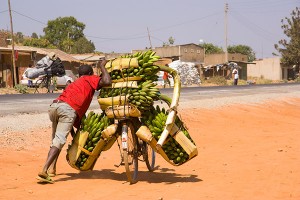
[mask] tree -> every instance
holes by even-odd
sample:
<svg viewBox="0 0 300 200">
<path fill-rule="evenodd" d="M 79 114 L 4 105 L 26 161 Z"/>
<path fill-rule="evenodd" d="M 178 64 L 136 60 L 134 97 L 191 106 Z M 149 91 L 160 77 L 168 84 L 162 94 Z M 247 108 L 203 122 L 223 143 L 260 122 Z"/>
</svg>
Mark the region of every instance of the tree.
<svg viewBox="0 0 300 200">
<path fill-rule="evenodd" d="M 23 45 L 25 46 L 29 46 L 43 48 L 56 48 L 55 46 L 50 43 L 47 39 L 41 38 L 29 38 L 31 39 L 26 39 L 23 41 Z"/>
<path fill-rule="evenodd" d="M 15 42 L 18 43 L 22 43 L 24 40 L 24 36 L 22 32 L 17 32 L 15 35 Z"/>
<path fill-rule="evenodd" d="M 171 38 L 170 36 L 168 40 L 170 45 L 173 45 L 175 41 L 175 40 L 171 35 Z"/>
<path fill-rule="evenodd" d="M 295 10 L 293 10 L 291 14 L 291 18 L 285 17 L 286 18 L 281 20 L 282 24 L 281 29 L 282 27 L 284 34 L 288 37 L 288 41 L 287 39 L 281 39 L 278 43 L 280 44 L 275 44 L 275 49 L 282 55 L 281 62 L 284 64 L 288 66 L 294 66 L 294 65 L 299 68 L 300 66 L 300 8 L 296 7 Z"/>
<path fill-rule="evenodd" d="M 161 46 L 166 47 L 174 44 L 175 40 L 172 36 L 170 38 L 169 36 L 168 42 L 163 42 L 163 45 Z"/>
<path fill-rule="evenodd" d="M 240 53 L 244 55 L 247 55 L 248 57 L 248 61 L 251 62 L 255 60 L 256 59 L 255 54 L 255 53 L 251 47 L 246 45 L 234 45 L 232 46 L 228 46 L 227 50 L 229 54 L 230 53 Z"/>
<path fill-rule="evenodd" d="M 60 17 L 54 20 L 52 20 L 48 21 L 47 26 L 43 30 L 45 34 L 45 39 L 46 39 L 53 45 L 60 49 L 69 53 L 71 51 L 72 47 L 75 43 L 78 40 L 84 36 L 83 30 L 85 29 L 85 24 L 82 23 L 77 21 L 74 17 L 70 16 L 71 17 Z"/>
<path fill-rule="evenodd" d="M 205 54 L 211 54 L 224 53 L 223 49 L 220 47 L 216 46 L 211 43 L 206 43 L 199 45 L 202 46 L 205 50 Z"/>
<path fill-rule="evenodd" d="M 93 43 L 94 42 L 89 41 L 84 37 L 81 38 L 75 42 L 71 50 L 71 53 L 79 54 L 86 53 L 91 53 L 95 51 L 95 47 Z"/>
<path fill-rule="evenodd" d="M 35 33 L 32 33 L 31 38 L 39 38 L 37 34 L 38 33 L 33 32 Z"/>
</svg>

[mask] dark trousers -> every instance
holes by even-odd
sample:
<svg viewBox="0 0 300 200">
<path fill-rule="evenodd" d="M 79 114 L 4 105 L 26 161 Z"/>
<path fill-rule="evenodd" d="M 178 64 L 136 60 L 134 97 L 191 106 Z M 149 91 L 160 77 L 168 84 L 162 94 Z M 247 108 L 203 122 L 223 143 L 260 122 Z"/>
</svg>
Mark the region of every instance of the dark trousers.
<svg viewBox="0 0 300 200">
<path fill-rule="evenodd" d="M 238 83 L 238 79 L 234 79 L 234 85 L 237 85 Z"/>
</svg>

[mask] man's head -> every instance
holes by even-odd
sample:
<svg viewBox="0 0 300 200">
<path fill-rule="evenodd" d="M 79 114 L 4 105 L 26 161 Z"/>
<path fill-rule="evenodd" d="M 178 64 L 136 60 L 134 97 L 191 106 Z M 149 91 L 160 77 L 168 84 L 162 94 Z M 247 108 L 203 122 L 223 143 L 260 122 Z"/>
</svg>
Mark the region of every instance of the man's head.
<svg viewBox="0 0 300 200">
<path fill-rule="evenodd" d="M 89 65 L 81 65 L 78 70 L 79 76 L 88 75 L 93 75 L 94 73 L 92 67 Z"/>
</svg>

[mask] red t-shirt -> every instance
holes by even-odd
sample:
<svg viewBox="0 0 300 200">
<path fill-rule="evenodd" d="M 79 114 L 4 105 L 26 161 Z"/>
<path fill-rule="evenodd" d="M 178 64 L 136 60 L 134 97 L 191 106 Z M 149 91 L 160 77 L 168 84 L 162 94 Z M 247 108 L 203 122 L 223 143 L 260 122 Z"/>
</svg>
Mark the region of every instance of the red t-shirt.
<svg viewBox="0 0 300 200">
<path fill-rule="evenodd" d="M 167 72 L 164 72 L 163 77 L 164 80 L 168 79 L 168 75 L 169 76 Z"/>
<path fill-rule="evenodd" d="M 87 76 L 82 76 L 79 78 L 74 82 L 69 85 L 57 99 L 63 101 L 67 103 L 76 111 L 78 116 L 77 119 L 77 123 L 76 121 L 74 125 L 77 129 L 79 126 L 78 122 L 79 123 L 83 115 L 85 114 L 89 107 L 94 95 L 95 91 L 99 89 L 98 86 L 101 79 L 99 76 L 93 75 L 85 75 Z"/>
</svg>

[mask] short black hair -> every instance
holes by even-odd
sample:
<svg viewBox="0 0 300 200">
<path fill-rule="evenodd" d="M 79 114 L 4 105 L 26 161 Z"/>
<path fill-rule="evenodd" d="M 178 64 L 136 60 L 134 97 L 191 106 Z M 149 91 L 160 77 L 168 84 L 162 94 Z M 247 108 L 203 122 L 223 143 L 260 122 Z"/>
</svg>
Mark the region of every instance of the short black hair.
<svg viewBox="0 0 300 200">
<path fill-rule="evenodd" d="M 92 75 L 93 74 L 93 70 L 91 66 L 89 65 L 81 65 L 78 70 L 79 76 L 86 75 Z"/>
</svg>

